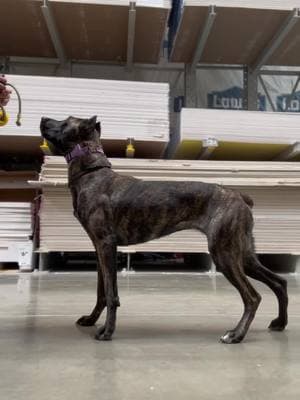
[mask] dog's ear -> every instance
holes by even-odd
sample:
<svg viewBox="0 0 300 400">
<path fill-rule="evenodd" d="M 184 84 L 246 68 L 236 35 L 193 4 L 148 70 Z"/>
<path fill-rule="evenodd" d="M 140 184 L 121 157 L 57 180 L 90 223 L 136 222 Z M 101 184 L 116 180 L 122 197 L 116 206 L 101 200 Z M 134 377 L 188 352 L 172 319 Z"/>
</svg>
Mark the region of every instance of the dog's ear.
<svg viewBox="0 0 300 400">
<path fill-rule="evenodd" d="M 97 120 L 97 116 L 96 115 L 92 117 L 88 120 L 88 124 L 91 126 L 95 127 L 96 125 Z"/>
<path fill-rule="evenodd" d="M 97 122 L 95 126 L 96 131 L 99 133 L 99 137 L 101 134 L 101 123 L 99 122 Z"/>
<path fill-rule="evenodd" d="M 83 119 L 80 123 L 79 128 L 80 136 L 84 137 L 85 136 L 89 134 L 94 132 L 96 128 L 97 122 L 97 116 L 94 116 L 89 119 Z"/>
</svg>

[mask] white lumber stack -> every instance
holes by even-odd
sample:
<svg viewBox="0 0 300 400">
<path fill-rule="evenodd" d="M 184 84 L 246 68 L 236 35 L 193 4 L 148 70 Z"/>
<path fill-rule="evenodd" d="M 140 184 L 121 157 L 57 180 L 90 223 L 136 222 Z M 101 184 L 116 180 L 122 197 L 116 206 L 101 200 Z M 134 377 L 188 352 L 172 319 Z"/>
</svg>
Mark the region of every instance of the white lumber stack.
<svg viewBox="0 0 300 400">
<path fill-rule="evenodd" d="M 296 163 L 285 163 L 225 162 L 163 160 L 110 159 L 114 170 L 119 173 L 133 176 L 146 180 L 169 181 L 199 181 L 219 183 L 239 189 L 251 196 L 255 203 L 254 209 L 255 225 L 254 234 L 258 253 L 273 253 L 300 254 L 300 165 Z M 35 183 L 43 188 L 43 196 L 40 217 L 41 225 L 40 252 L 57 251 L 93 251 L 93 247 L 88 237 L 73 215 L 71 197 L 67 186 L 67 167 L 63 157 L 46 157 L 40 177 L 40 181 Z M 142 244 L 125 247 L 119 247 L 119 251 L 128 252 L 142 251 L 173 252 L 207 252 L 207 241 L 203 234 L 193 230 L 186 230 L 155 240 Z"/>
<path fill-rule="evenodd" d="M 23 108 L 22 119 L 22 127 L 17 127 L 13 121 L 17 113 L 17 100 L 14 94 L 7 109 L 11 117 L 11 122 L 1 129 L 1 136 L 9 136 L 13 135 L 35 137 L 40 135 L 39 125 L 42 116 L 62 120 L 71 115 L 76 117 L 87 118 L 97 115 L 101 123 L 101 135 L 104 148 L 113 146 L 116 152 L 124 152 L 124 156 L 128 137 L 132 138 L 146 154 L 148 150 L 153 153 L 150 157 L 161 156 L 169 140 L 169 85 L 165 83 L 154 83 L 126 81 L 68 78 L 8 75 L 7 79 L 19 89 L 22 99 Z"/>
<path fill-rule="evenodd" d="M 26 202 L 0 202 L 0 262 L 19 262 L 22 257 L 20 254 L 20 249 L 32 251 L 32 243 L 30 237 L 32 234 L 32 225 L 31 204 Z M 27 258 L 31 258 L 30 254 Z"/>
<path fill-rule="evenodd" d="M 224 110 L 201 109 L 191 108 L 183 108 L 181 112 L 180 125 L 178 136 L 172 144 L 172 150 L 170 156 L 176 158 L 201 157 L 202 146 L 205 144 L 205 141 L 213 139 L 217 142 L 217 146 L 211 156 L 211 158 L 222 159 L 227 159 L 241 157 L 241 159 L 264 159 L 269 160 L 275 157 L 291 146 L 300 141 L 300 133 L 299 129 L 300 121 L 300 116 L 296 113 L 284 113 L 252 111 Z"/>
</svg>

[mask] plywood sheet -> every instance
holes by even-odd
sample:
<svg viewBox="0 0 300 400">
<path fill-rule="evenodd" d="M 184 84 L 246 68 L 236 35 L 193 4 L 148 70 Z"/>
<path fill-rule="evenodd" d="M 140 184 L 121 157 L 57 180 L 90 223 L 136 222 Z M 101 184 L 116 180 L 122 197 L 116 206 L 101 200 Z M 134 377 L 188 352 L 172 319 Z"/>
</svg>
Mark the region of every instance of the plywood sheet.
<svg viewBox="0 0 300 400">
<path fill-rule="evenodd" d="M 247 2 L 237 1 L 233 2 L 220 1 L 215 3 L 217 15 L 212 29 L 207 41 L 205 49 L 199 62 L 205 63 L 234 64 L 240 64 L 251 65 L 255 62 L 285 21 L 292 9 L 292 4 L 297 7 L 296 2 L 285 3 L 271 2 Z M 210 3 L 206 1 L 187 1 L 183 11 L 182 18 L 174 43 L 171 55 L 171 61 L 190 63 L 196 48 L 199 36 L 203 29 Z M 274 65 L 299 65 L 300 59 L 298 48 L 299 44 L 300 22 L 290 33 L 267 64 Z"/>
<path fill-rule="evenodd" d="M 196 161 L 111 159 L 115 171 L 121 174 L 134 176 L 144 180 L 169 181 L 199 181 L 223 184 L 230 187 L 234 187 L 251 196 L 255 202 L 254 211 L 255 225 L 254 234 L 258 253 L 287 253 L 300 254 L 300 165 L 296 163 L 288 163 L 222 162 Z M 93 251 L 93 246 L 83 229 L 73 215 L 71 196 L 66 186 L 67 178 L 67 170 L 65 160 L 60 157 L 46 157 L 40 178 L 40 184 L 44 184 L 41 212 L 41 246 L 40 251 L 72 251 L 76 246 L 76 251 Z M 193 230 L 186 230 L 155 240 L 142 244 L 118 248 L 119 251 L 127 252 L 142 251 L 175 252 L 207 252 L 207 241 L 203 234 Z"/>
<path fill-rule="evenodd" d="M 0 8 L 1 6 L 0 41 L 0 56 L 13 56 L 36 57 L 56 57 L 55 51 L 41 10 L 42 0 L 1 0 Z"/>
<path fill-rule="evenodd" d="M 126 61 L 127 41 L 128 11 L 128 6 L 103 5 L 99 4 L 89 4 L 69 2 L 52 2 L 51 3 L 57 26 L 62 41 L 68 58 L 73 59 L 111 61 L 122 62 Z"/>
<path fill-rule="evenodd" d="M 129 1 L 64 1 L 50 0 L 59 33 L 69 59 L 94 60 L 121 63 L 125 63 L 127 54 L 128 17 L 129 9 Z M 136 29 L 135 34 L 134 57 L 134 62 L 153 63 L 159 62 L 159 55 L 165 31 L 169 13 L 170 1 L 144 1 L 136 3 Z"/>
<path fill-rule="evenodd" d="M 6 108 L 11 118 L 9 123 L 1 128 L 0 143 L 0 154 L 8 151 L 21 152 L 33 154 L 39 154 L 38 146 L 41 140 L 39 128 L 41 116 L 45 116 L 60 120 L 64 119 L 71 115 L 82 118 L 89 118 L 94 115 L 98 115 L 101 125 L 101 138 L 106 152 L 110 155 L 124 156 L 128 138 L 135 140 L 136 157 L 160 157 L 169 141 L 169 84 L 163 83 L 67 78 L 9 75 L 7 79 L 19 89 L 23 102 L 22 127 L 16 127 L 14 120 L 18 106 L 16 96 L 12 95 L 12 99 Z"/>
<path fill-rule="evenodd" d="M 162 44 L 163 41 L 169 14 L 169 8 L 163 8 L 138 7 L 136 17 L 136 28 L 134 50 L 134 62 L 155 64 L 159 62 Z"/>
<path fill-rule="evenodd" d="M 186 159 L 194 159 L 199 157 L 203 149 L 203 142 L 208 139 L 215 139 L 218 143 L 218 145 L 211 155 L 211 159 L 224 160 L 272 160 L 290 146 L 300 141 L 299 125 L 300 121 L 300 116 L 295 113 L 281 113 L 253 111 L 229 110 L 196 109 L 192 108 L 183 108 L 180 117 L 180 126 L 177 138 L 172 138 L 177 142 L 171 143 L 170 150 L 170 156 L 173 158 Z"/>
</svg>

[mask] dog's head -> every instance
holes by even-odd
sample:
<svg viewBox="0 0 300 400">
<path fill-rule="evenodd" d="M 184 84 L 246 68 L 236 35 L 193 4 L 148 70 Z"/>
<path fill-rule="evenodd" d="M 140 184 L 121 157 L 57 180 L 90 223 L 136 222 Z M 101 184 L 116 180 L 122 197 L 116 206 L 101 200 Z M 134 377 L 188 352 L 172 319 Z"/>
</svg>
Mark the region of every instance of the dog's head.
<svg viewBox="0 0 300 400">
<path fill-rule="evenodd" d="M 51 152 L 55 155 L 65 155 L 73 150 L 76 145 L 84 142 L 91 141 L 100 144 L 100 135 L 101 131 L 100 122 L 97 122 L 97 117 L 95 116 L 89 119 L 84 119 L 72 117 L 71 116 L 64 120 L 59 121 L 49 118 L 41 117 L 40 130 L 43 137 L 48 142 Z"/>
</svg>

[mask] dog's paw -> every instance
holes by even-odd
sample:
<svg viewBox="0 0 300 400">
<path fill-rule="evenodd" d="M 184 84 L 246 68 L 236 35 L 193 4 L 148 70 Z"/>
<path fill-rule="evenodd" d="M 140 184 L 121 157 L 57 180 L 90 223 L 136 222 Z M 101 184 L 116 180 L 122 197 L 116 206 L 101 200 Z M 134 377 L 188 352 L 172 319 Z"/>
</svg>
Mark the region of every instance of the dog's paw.
<svg viewBox="0 0 300 400">
<path fill-rule="evenodd" d="M 96 322 L 95 319 L 90 316 L 82 316 L 82 317 L 78 319 L 76 323 L 81 326 L 93 326 L 95 323 Z"/>
<path fill-rule="evenodd" d="M 96 340 L 101 341 L 111 341 L 112 339 L 112 335 L 100 335 L 96 334 L 95 337 Z"/>
<path fill-rule="evenodd" d="M 234 331 L 229 331 L 224 334 L 220 339 L 221 342 L 227 344 L 229 344 L 240 343 L 243 338 L 241 335 L 233 330 Z"/>
<path fill-rule="evenodd" d="M 270 324 L 268 328 L 269 330 L 274 331 L 283 331 L 285 328 L 287 324 L 287 322 L 283 321 L 282 322 L 279 318 L 275 318 Z"/>
<path fill-rule="evenodd" d="M 95 339 L 101 341 L 111 341 L 112 339 L 112 334 L 106 333 L 105 334 L 105 329 L 106 329 L 105 325 L 101 327 L 97 330 L 96 336 L 95 334 Z"/>
</svg>

